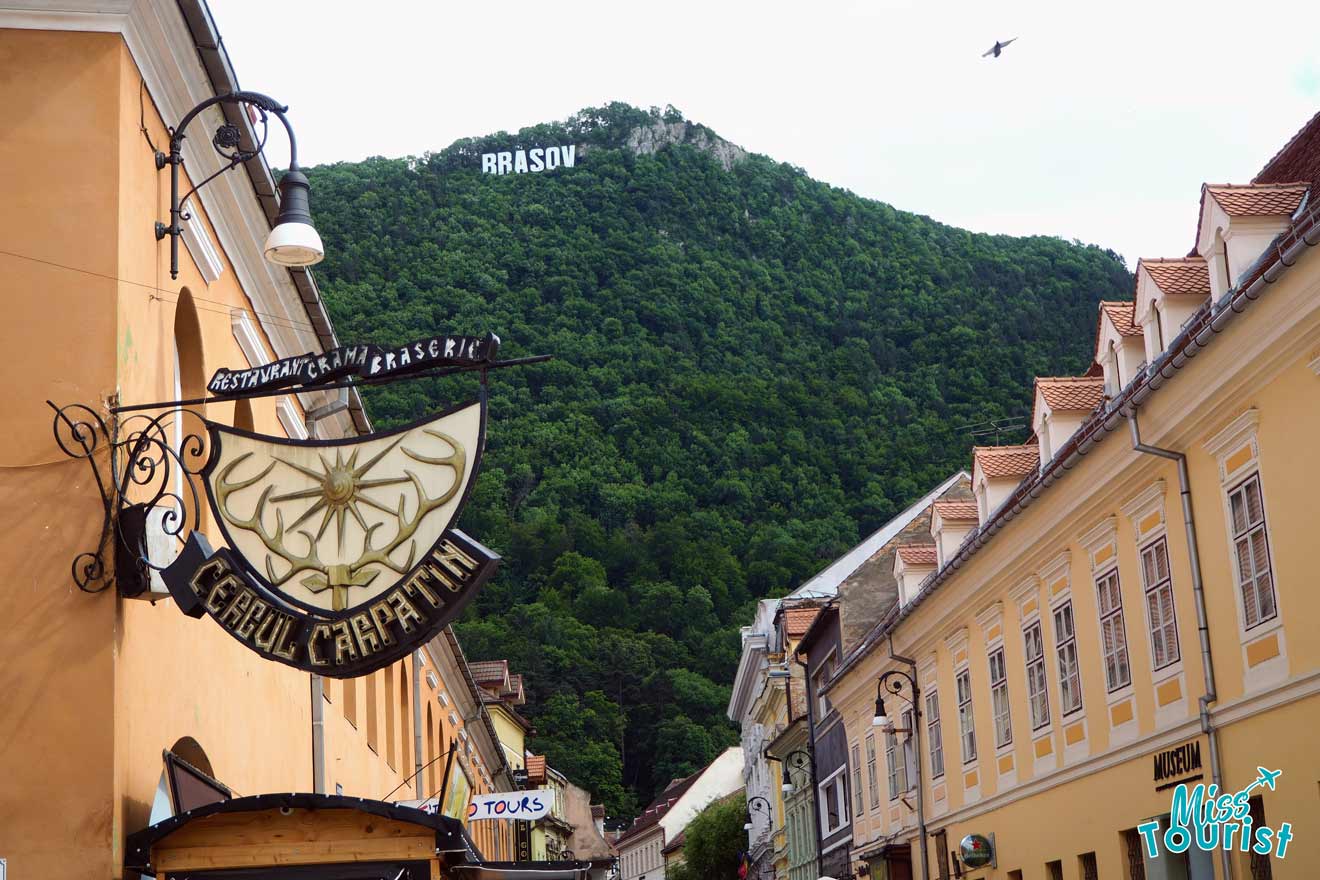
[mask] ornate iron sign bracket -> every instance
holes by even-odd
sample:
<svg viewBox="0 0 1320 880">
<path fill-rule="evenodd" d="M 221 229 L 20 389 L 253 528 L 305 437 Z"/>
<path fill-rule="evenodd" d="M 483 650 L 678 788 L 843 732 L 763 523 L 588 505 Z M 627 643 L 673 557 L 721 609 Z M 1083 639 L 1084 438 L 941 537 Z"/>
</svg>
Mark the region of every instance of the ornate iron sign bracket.
<svg viewBox="0 0 1320 880">
<path fill-rule="evenodd" d="M 204 433 L 183 431 L 183 421 L 191 415 L 201 424 L 201 415 L 179 407 L 153 415 L 137 413 L 122 419 L 113 414 L 108 421 L 100 412 L 82 403 L 60 407 L 47 400 L 54 413 L 52 429 L 58 447 L 71 458 L 88 461 L 102 504 L 101 531 L 95 547 L 76 556 L 70 568 L 75 585 L 84 592 L 99 593 L 116 583 L 121 596 L 138 596 L 149 589 L 151 572 L 167 567 L 151 560 L 148 545 L 149 522 L 154 520 L 162 537 L 180 544 L 201 517 L 201 501 L 196 481 L 209 457 Z"/>
</svg>

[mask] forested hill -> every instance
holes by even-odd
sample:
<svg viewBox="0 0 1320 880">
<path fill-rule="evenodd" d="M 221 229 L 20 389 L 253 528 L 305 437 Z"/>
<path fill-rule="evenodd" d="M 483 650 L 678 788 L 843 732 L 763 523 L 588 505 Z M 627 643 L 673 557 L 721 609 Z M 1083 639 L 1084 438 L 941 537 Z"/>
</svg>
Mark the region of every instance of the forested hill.
<svg viewBox="0 0 1320 880">
<path fill-rule="evenodd" d="M 737 737 L 724 715 L 739 652 L 738 626 L 749 621 L 753 600 L 786 592 L 970 459 L 968 423 L 1029 413 L 1032 376 L 1084 371 L 1094 339 L 1097 300 L 1128 297 L 1131 277 L 1113 252 L 1054 239 L 974 235 L 810 179 L 802 170 L 734 147 L 670 110 L 648 112 L 618 104 L 582 112 L 566 122 L 461 142 L 431 155 L 310 168 L 313 209 L 328 255 L 317 273 L 342 340 L 396 343 L 434 332 L 497 333 L 505 356 L 553 354 L 553 363 L 493 373 L 487 454 L 462 527 L 503 555 L 504 567 L 457 628 L 470 659 L 507 658 L 527 679 L 534 749 L 606 802 L 612 817 L 626 818 L 669 780 L 691 773 Z M 410 420 L 473 393 L 473 384 L 437 380 L 380 387 L 365 398 L 378 427 Z M 576 143 L 576 165 L 542 173 L 482 175 L 482 151 Z"/>
</svg>

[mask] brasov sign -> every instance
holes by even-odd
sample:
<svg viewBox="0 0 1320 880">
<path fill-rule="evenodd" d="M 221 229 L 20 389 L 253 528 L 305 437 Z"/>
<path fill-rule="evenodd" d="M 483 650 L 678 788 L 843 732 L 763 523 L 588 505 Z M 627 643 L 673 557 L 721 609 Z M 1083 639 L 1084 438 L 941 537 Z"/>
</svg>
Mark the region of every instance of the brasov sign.
<svg viewBox="0 0 1320 880">
<path fill-rule="evenodd" d="M 549 789 L 508 792 L 474 795 L 471 799 L 468 810 L 468 820 L 489 819 L 515 819 L 531 821 L 544 817 L 549 813 L 550 805 L 553 801 L 553 791 Z"/>
<path fill-rule="evenodd" d="M 521 148 L 510 151 L 495 152 L 482 154 L 482 172 L 486 174 L 535 173 L 560 167 L 575 167 L 577 145 L 538 147 L 527 150 Z"/>
<path fill-rule="evenodd" d="M 182 611 L 195 618 L 207 614 L 229 634 L 267 658 L 326 676 L 342 678 L 366 674 L 403 658 L 441 630 L 496 570 L 499 557 L 453 526 L 471 490 L 483 449 L 487 410 L 484 388 L 479 400 L 395 430 L 342 440 L 304 441 L 259 435 L 208 421 L 210 456 L 200 474 L 213 516 L 229 546 L 213 551 L 204 536 L 194 530 L 179 557 L 160 574 Z"/>
</svg>

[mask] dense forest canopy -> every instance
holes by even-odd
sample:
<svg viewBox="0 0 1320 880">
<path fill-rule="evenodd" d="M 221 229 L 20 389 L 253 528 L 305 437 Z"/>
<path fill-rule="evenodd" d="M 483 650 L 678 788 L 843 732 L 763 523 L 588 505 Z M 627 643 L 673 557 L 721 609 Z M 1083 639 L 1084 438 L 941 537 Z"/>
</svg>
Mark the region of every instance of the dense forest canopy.
<svg viewBox="0 0 1320 880">
<path fill-rule="evenodd" d="M 802 170 L 758 155 L 717 156 L 718 137 L 675 113 L 616 105 L 582 112 L 568 121 L 456 144 L 436 154 L 310 168 L 314 214 L 328 254 L 317 273 L 342 340 L 398 343 L 433 332 L 497 333 L 505 356 L 552 354 L 553 362 L 492 374 L 487 453 L 462 527 L 504 556 L 503 567 L 456 628 L 471 659 L 506 659 L 527 678 L 534 749 L 605 802 L 611 817 L 626 819 L 669 781 L 700 768 L 737 737 L 724 715 L 740 649 L 738 635 L 757 598 L 784 594 L 969 460 L 969 423 L 1028 413 L 1032 376 L 1076 374 L 1087 367 L 1099 300 L 1127 297 L 1131 278 L 1115 253 L 1054 238 L 975 235 L 812 180 Z M 378 428 L 402 423 L 474 394 L 473 383 L 450 378 L 401 383 L 367 392 L 366 403 Z M 577 143 L 576 166 L 536 174 L 482 175 L 479 154 L 487 150 Z M 646 131 L 680 133 L 675 143 L 638 149 Z"/>
</svg>

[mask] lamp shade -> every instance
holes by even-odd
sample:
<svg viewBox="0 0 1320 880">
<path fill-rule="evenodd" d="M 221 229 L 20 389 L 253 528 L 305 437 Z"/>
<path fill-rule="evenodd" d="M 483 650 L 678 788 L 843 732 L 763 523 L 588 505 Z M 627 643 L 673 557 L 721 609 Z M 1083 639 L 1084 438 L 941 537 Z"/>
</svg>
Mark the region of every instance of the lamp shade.
<svg viewBox="0 0 1320 880">
<path fill-rule="evenodd" d="M 289 169 L 280 182 L 280 211 L 275 224 L 265 242 L 264 255 L 269 262 L 282 266 L 303 267 L 317 264 L 324 258 L 324 249 L 320 236 L 312 225 L 308 204 L 309 183 L 306 177 L 297 167 Z"/>
</svg>

